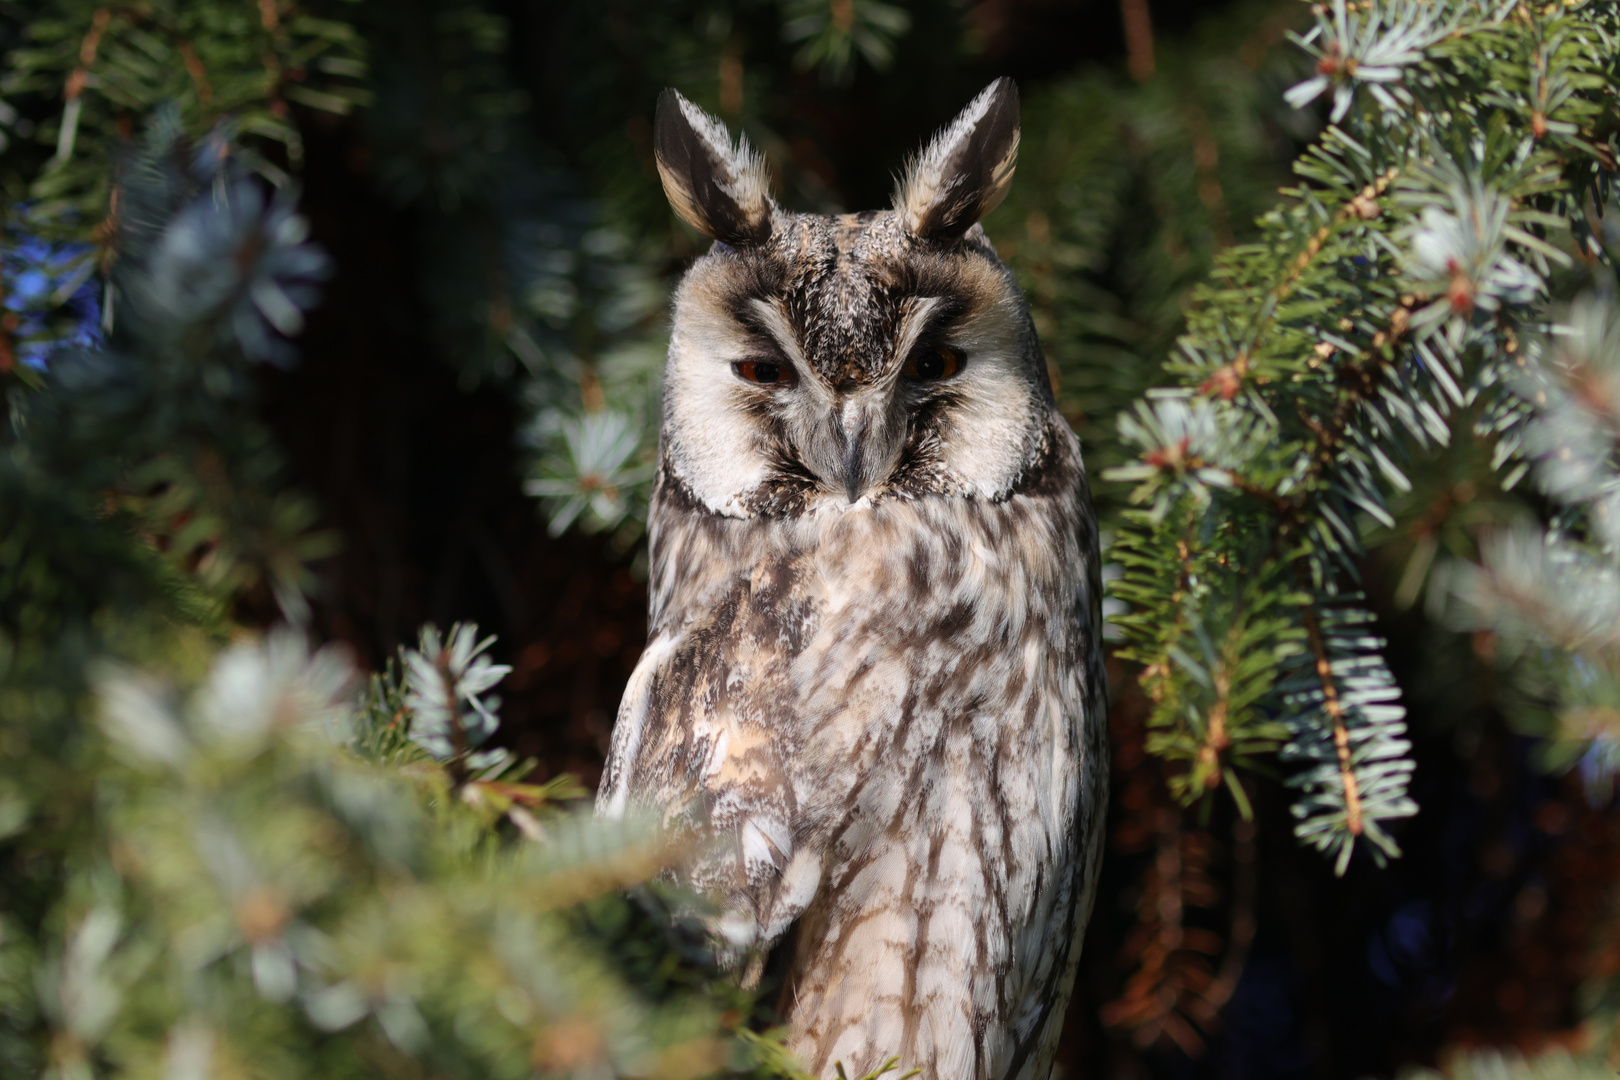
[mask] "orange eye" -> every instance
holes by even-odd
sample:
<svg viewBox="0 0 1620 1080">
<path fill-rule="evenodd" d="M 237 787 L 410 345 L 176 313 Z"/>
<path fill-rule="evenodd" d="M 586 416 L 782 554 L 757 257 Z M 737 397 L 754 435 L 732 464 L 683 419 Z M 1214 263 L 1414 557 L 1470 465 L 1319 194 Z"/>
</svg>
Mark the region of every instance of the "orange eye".
<svg viewBox="0 0 1620 1080">
<path fill-rule="evenodd" d="M 794 382 L 794 374 L 791 366 L 767 361 L 750 361 L 739 361 L 732 365 L 735 373 L 744 380 L 765 385 L 785 385 Z"/>
<path fill-rule="evenodd" d="M 923 381 L 933 381 L 950 378 L 960 369 L 963 358 L 961 351 L 947 346 L 928 346 L 917 350 L 909 357 L 903 369 L 903 375 Z"/>
</svg>

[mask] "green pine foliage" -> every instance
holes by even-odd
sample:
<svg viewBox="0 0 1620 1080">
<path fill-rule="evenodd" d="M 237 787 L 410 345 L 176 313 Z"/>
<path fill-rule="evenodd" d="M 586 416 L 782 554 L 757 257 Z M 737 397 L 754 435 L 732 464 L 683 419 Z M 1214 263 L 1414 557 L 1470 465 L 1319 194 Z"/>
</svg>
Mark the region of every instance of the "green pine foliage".
<svg viewBox="0 0 1620 1080">
<path fill-rule="evenodd" d="M 1366 529 L 1393 525 L 1387 497 L 1411 486 L 1402 465 L 1425 449 L 1469 436 L 1473 402 L 1497 397 L 1513 373 L 1538 360 L 1524 348 L 1565 268 L 1607 257 L 1587 224 L 1609 201 L 1607 174 L 1614 168 L 1614 77 L 1620 28 L 1612 5 L 1412 3 L 1349 5 L 1320 6 L 1316 26 L 1298 40 L 1316 61 L 1316 72 L 1287 93 L 1297 107 L 1324 98 L 1330 126 L 1296 165 L 1302 184 L 1261 221 L 1261 237 L 1221 256 L 1211 284 L 1199 290 L 1168 370 L 1175 384 L 1151 391 L 1119 424 L 1137 459 L 1104 475 L 1136 485 L 1112 554 L 1126 569 L 1113 592 L 1130 607 L 1117 621 L 1153 702 L 1154 749 L 1187 767 L 1186 797 L 1223 785 L 1243 799 L 1233 764 L 1279 738 L 1295 798 L 1296 834 L 1346 867 L 1359 839 L 1379 858 L 1399 852 L 1389 826 L 1418 809 L 1406 791 L 1411 768 L 1403 707 L 1357 582 Z M 1512 438 L 1497 441 L 1501 465 L 1519 460 L 1527 445 Z M 1483 435 L 1512 427 L 1487 423 Z"/>
<path fill-rule="evenodd" d="M 1481 1051 L 1470 1054 L 1460 1054 L 1445 1062 L 1440 1069 L 1409 1069 L 1399 1074 L 1401 1080 L 1603 1080 L 1614 1075 L 1614 1068 L 1600 1050 L 1589 1049 L 1580 1053 L 1554 1049 L 1528 1057 L 1512 1052 Z"/>
<path fill-rule="evenodd" d="M 160 104 L 174 107 L 187 130 L 205 131 L 226 118 L 241 136 L 297 168 L 303 145 L 288 104 L 342 114 L 370 99 L 360 82 L 366 72 L 364 43 L 347 20 L 351 3 L 296 8 L 270 0 L 254 4 L 192 4 L 181 1 L 101 3 L 92 0 L 60 0 L 35 13 L 22 27 L 23 43 L 8 53 L 0 94 L 9 104 L 0 120 L 12 129 L 5 137 L 26 152 L 12 157 L 26 168 L 4 174 L 7 199 L 27 198 L 30 232 L 109 243 L 116 232 L 109 165 L 119 141 L 129 139 Z M 287 174 L 266 155 L 254 155 L 253 164 L 274 179 L 285 180 Z M 62 103 L 32 120 L 30 104 L 40 100 Z"/>
<path fill-rule="evenodd" d="M 1286 106 L 1281 94 L 1307 70 L 1300 55 L 1283 37 L 1289 28 L 1305 26 L 1309 12 L 1297 3 L 1261 0 L 1158 50 L 1156 78 L 1139 84 L 1110 69 L 1089 69 L 1025 93 L 1017 177 L 1007 200 L 984 225 L 1024 288 L 1053 374 L 1061 408 L 1080 433 L 1092 474 L 1135 456 L 1120 440 L 1112 420 L 1155 382 L 1185 325 L 1187 300 L 1223 249 L 1255 237 L 1255 219 L 1272 206 L 1293 160 L 1318 128 L 1315 117 Z M 1114 485 L 1096 484 L 1092 494 L 1112 513 L 1122 493 Z"/>
<path fill-rule="evenodd" d="M 94 810 L 103 851 L 65 881 L 61 946 L 38 960 L 39 1003 L 52 1032 L 48 1064 L 56 1076 L 88 1076 L 102 1070 L 200 1075 L 357 1076 L 414 1067 L 447 1074 L 518 1077 L 604 1068 L 616 1075 L 692 1076 L 747 1069 L 754 1052 L 728 1032 L 749 1005 L 710 964 L 704 982 L 630 980 L 648 961 L 618 957 L 610 942 L 638 912 L 618 891 L 643 884 L 674 856 L 650 822 L 605 822 L 555 802 L 556 791 L 508 779 L 503 752 L 476 749 L 497 723 L 488 690 L 505 672 L 483 658 L 474 627 L 458 626 L 442 640 L 431 627 L 404 657 L 404 699 L 385 691 L 357 707 L 351 668 L 332 649 L 311 653 L 296 632 L 282 631 L 220 651 L 195 685 L 178 687 L 147 671 L 104 662 L 93 671 L 97 752 L 103 755 Z M 686 938 L 687 969 L 704 970 L 700 935 L 664 902 L 638 921 Z"/>
<path fill-rule="evenodd" d="M 1552 506 L 1551 520 L 1504 523 L 1484 535 L 1476 561 L 1453 557 L 1438 566 L 1428 590 L 1431 610 L 1456 629 L 1493 632 L 1514 675 L 1512 705 L 1523 728 L 1543 737 L 1548 764 L 1559 768 L 1579 764 L 1595 799 L 1610 796 L 1620 764 L 1620 643 L 1615 630 L 1620 618 L 1620 464 L 1615 461 L 1615 435 L 1620 429 L 1614 390 L 1620 370 L 1620 309 L 1612 272 L 1604 272 L 1593 289 L 1551 312 L 1545 331 L 1525 340 L 1523 367 L 1506 372 L 1503 405 L 1488 419 L 1502 445 L 1513 447 L 1517 469 L 1529 468 L 1529 482 Z"/>
</svg>

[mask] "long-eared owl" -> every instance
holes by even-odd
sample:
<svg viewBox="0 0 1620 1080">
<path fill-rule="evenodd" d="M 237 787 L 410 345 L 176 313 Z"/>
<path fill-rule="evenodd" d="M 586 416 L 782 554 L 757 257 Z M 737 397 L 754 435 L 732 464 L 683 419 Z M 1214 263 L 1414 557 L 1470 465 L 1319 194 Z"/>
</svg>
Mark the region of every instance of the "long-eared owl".
<svg viewBox="0 0 1620 1080">
<path fill-rule="evenodd" d="M 719 122 L 670 90 L 659 99 L 655 161 L 674 212 L 715 244 L 689 268 L 675 295 L 658 468 L 650 515 L 650 636 L 620 707 L 598 806 L 609 815 L 639 804 L 710 837 L 688 872 L 690 883 L 719 900 L 716 934 L 748 979 L 779 979 L 792 1050 L 815 1075 L 861 1075 L 894 1055 L 932 1080 L 1047 1078 L 1095 888 L 1107 784 L 1098 537 L 1077 440 L 1059 413 L 1025 299 L 978 223 L 1010 187 L 1019 139 L 1017 90 L 1004 78 L 984 91 L 910 163 L 889 211 L 834 215 L 787 213 L 772 201 L 762 161 Z"/>
</svg>

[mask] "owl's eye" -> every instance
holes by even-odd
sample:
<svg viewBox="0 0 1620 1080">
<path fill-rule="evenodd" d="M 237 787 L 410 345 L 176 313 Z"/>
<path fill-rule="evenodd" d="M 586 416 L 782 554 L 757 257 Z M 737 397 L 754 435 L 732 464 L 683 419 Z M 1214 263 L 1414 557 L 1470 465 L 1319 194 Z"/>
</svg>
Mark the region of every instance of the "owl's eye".
<svg viewBox="0 0 1620 1080">
<path fill-rule="evenodd" d="M 935 381 L 950 378 L 960 369 L 963 358 L 962 351 L 946 346 L 924 346 L 913 352 L 901 372 L 911 378 L 923 381 Z"/>
<path fill-rule="evenodd" d="M 732 365 L 735 373 L 742 379 L 759 384 L 772 385 L 785 385 L 794 382 L 794 372 L 790 366 L 768 361 L 750 361 L 739 361 Z"/>
</svg>

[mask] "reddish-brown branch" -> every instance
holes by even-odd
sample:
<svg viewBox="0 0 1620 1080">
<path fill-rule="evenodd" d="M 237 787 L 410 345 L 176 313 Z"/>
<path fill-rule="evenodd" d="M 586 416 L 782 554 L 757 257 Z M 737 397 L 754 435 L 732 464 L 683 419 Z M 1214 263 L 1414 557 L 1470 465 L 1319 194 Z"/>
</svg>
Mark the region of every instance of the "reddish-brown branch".
<svg viewBox="0 0 1620 1080">
<path fill-rule="evenodd" d="M 1127 68 L 1132 78 L 1139 82 L 1150 78 L 1155 70 L 1154 46 L 1151 15 L 1147 0 L 1121 0 L 1121 14 L 1127 49 Z"/>
<path fill-rule="evenodd" d="M 1315 658 L 1316 670 L 1323 693 L 1323 706 L 1332 724 L 1334 741 L 1346 806 L 1346 829 L 1354 836 L 1360 836 L 1363 830 L 1362 810 L 1358 784 L 1355 777 L 1351 760 L 1347 725 L 1345 721 L 1344 710 L 1332 672 L 1324 641 L 1315 611 L 1308 604 L 1304 609 L 1304 617 L 1309 643 Z"/>
<path fill-rule="evenodd" d="M 1257 930 L 1258 864 L 1255 821 L 1238 816 L 1233 823 L 1233 872 L 1232 901 L 1227 951 L 1215 983 L 1204 998 L 1216 1013 L 1229 1001 L 1237 986 Z"/>
<path fill-rule="evenodd" d="M 100 43 L 110 19 L 111 12 L 109 8 L 103 6 L 94 13 L 91 26 L 81 44 L 79 55 L 80 64 L 70 74 L 64 87 L 64 100 L 71 103 L 80 96 L 88 81 L 88 70 L 95 60 Z"/>
<path fill-rule="evenodd" d="M 212 95 L 211 85 L 208 80 L 206 69 L 189 40 L 183 40 L 177 45 L 186 69 L 193 82 L 198 94 L 199 103 L 205 107 L 210 103 Z"/>
<path fill-rule="evenodd" d="M 1198 196 L 1210 216 L 1211 227 L 1218 248 L 1230 247 L 1234 240 L 1229 225 L 1227 205 L 1217 169 L 1219 161 L 1219 145 L 1211 133 L 1204 111 L 1194 103 L 1185 108 L 1184 114 L 1193 145 L 1194 163 L 1198 178 Z"/>
<path fill-rule="evenodd" d="M 1279 302 L 1289 295 L 1303 273 L 1311 264 L 1337 228 L 1353 218 L 1365 220 L 1377 214 L 1369 214 L 1369 207 L 1376 208 L 1375 200 L 1383 195 L 1399 174 L 1399 168 L 1392 167 L 1363 189 L 1357 197 L 1348 201 L 1334 214 L 1333 218 L 1318 229 L 1294 260 L 1289 271 L 1273 292 Z"/>
</svg>

